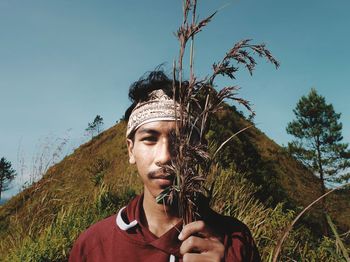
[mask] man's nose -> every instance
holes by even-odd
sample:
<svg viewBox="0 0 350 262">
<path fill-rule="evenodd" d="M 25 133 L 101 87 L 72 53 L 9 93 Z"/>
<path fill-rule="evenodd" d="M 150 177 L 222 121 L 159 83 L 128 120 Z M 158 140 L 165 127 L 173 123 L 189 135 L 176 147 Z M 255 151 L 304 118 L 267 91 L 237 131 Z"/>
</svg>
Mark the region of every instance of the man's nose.
<svg viewBox="0 0 350 262">
<path fill-rule="evenodd" d="M 159 148 L 157 152 L 156 163 L 159 165 L 169 164 L 171 160 L 171 152 L 169 140 L 165 139 L 160 143 Z"/>
</svg>

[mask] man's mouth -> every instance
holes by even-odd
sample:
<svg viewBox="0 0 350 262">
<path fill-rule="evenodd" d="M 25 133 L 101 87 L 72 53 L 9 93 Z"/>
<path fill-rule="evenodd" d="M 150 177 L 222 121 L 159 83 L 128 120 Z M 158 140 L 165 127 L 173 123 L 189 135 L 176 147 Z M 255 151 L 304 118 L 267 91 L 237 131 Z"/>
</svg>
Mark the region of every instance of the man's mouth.
<svg viewBox="0 0 350 262">
<path fill-rule="evenodd" d="M 174 178 L 174 176 L 169 174 L 165 174 L 163 171 L 159 170 L 160 171 L 150 172 L 149 174 L 149 178 L 156 182 L 156 183 L 162 187 L 170 186 L 173 182 Z"/>
<path fill-rule="evenodd" d="M 169 186 L 173 184 L 173 179 L 169 177 L 165 177 L 167 178 L 156 178 L 152 181 L 155 181 L 160 187 L 164 188 Z"/>
<path fill-rule="evenodd" d="M 148 177 L 150 179 L 171 179 L 172 177 L 171 175 L 166 173 L 164 170 L 160 169 L 156 171 L 153 171 L 149 172 Z"/>
<path fill-rule="evenodd" d="M 169 175 L 160 175 L 153 178 L 158 179 L 163 179 L 172 180 L 173 178 L 173 176 Z"/>
</svg>

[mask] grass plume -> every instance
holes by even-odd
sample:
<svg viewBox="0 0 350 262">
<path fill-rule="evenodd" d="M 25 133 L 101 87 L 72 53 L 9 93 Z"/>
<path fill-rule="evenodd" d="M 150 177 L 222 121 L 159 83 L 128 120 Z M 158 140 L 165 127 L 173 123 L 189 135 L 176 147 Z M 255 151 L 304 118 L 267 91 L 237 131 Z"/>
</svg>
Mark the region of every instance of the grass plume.
<svg viewBox="0 0 350 262">
<path fill-rule="evenodd" d="M 235 136 L 230 137 L 216 149 L 214 155 L 210 154 L 206 139 L 211 116 L 222 108 L 224 101 L 231 100 L 243 105 L 253 114 L 253 110 L 247 100 L 237 97 L 238 86 L 232 86 L 217 88 L 215 81 L 216 76 L 220 75 L 235 79 L 235 74 L 238 70 L 240 65 L 244 65 L 251 75 L 256 65 L 254 57 L 248 50 L 252 51 L 258 55 L 265 58 L 278 68 L 279 64 L 264 44 L 251 44 L 251 39 L 239 41 L 231 48 L 220 62 L 213 64 L 213 71 L 210 77 L 202 79 L 197 78 L 193 70 L 195 48 L 194 44 L 195 36 L 205 28 L 212 20 L 218 11 L 198 21 L 196 12 L 197 0 L 184 0 L 183 5 L 183 21 L 176 33 L 180 48 L 178 60 L 174 65 L 173 72 L 174 103 L 177 95 L 180 106 L 176 114 L 180 120 L 177 124 L 173 143 L 176 157 L 172 161 L 171 165 L 165 166 L 166 170 L 176 177 L 172 186 L 166 189 L 158 196 L 157 201 L 162 202 L 166 201 L 170 204 L 177 203 L 179 212 L 183 219 L 185 224 L 198 219 L 201 215 L 196 201 L 208 192 L 204 185 L 212 165 L 216 164 L 215 157 L 225 143 Z M 183 81 L 183 61 L 186 48 L 189 41 L 191 42 L 190 49 L 190 77 L 189 81 Z"/>
</svg>

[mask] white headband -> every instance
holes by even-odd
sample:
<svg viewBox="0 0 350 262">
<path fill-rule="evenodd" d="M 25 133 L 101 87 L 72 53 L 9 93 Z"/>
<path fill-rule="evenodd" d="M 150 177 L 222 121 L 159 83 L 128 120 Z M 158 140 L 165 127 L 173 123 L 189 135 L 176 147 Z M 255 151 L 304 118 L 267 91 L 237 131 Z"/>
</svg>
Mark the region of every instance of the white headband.
<svg viewBox="0 0 350 262">
<path fill-rule="evenodd" d="M 180 107 L 178 103 L 174 103 L 174 100 L 165 94 L 163 90 L 159 89 L 158 90 L 152 91 L 149 95 L 149 100 L 145 102 L 138 103 L 131 113 L 128 121 L 127 128 L 126 136 L 128 137 L 131 133 L 138 129 L 142 125 L 150 122 L 157 121 L 174 121 L 179 118 L 180 111 Z M 175 117 L 175 112 L 176 110 L 177 117 Z"/>
</svg>

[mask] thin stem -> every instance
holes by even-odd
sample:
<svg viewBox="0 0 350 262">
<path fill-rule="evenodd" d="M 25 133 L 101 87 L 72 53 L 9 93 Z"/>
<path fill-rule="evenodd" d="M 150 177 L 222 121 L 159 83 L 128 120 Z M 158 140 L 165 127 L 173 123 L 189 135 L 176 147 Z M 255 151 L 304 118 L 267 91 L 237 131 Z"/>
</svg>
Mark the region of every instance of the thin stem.
<svg viewBox="0 0 350 262">
<path fill-rule="evenodd" d="M 191 38 L 190 55 L 190 84 L 193 83 L 194 79 L 194 73 L 193 69 L 194 63 L 194 35 L 192 35 Z M 196 8 L 196 0 L 193 0 L 192 15 L 192 26 L 196 25 L 195 24 Z"/>
<path fill-rule="evenodd" d="M 277 262 L 278 257 L 280 252 L 281 252 L 282 245 L 285 240 L 289 234 L 295 224 L 306 211 L 312 207 L 312 206 L 325 197 L 336 190 L 340 189 L 346 186 L 350 185 L 350 183 L 348 183 L 335 188 L 322 195 L 315 200 L 311 203 L 298 214 L 298 215 L 287 228 L 285 232 L 278 242 L 275 249 L 273 258 L 273 262 Z"/>
<path fill-rule="evenodd" d="M 217 154 L 225 144 L 229 142 L 232 138 L 236 136 L 242 132 L 254 126 L 255 125 L 251 125 L 249 126 L 248 126 L 242 129 L 235 133 L 231 136 L 219 146 L 219 147 L 215 152 L 213 156 L 213 160 Z"/>
</svg>

